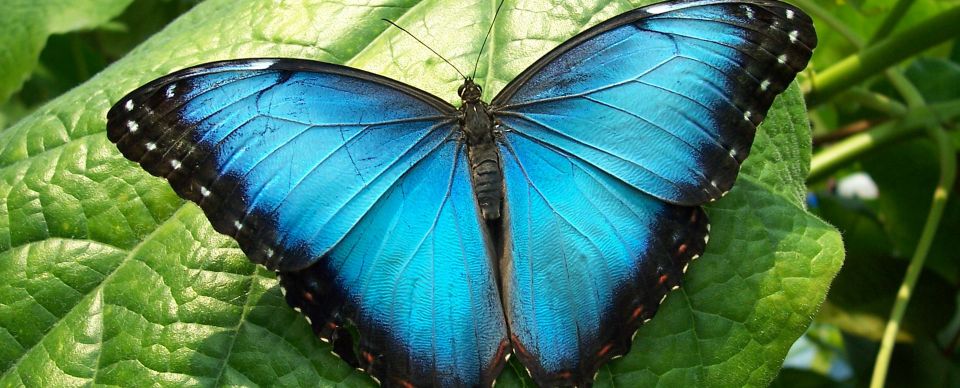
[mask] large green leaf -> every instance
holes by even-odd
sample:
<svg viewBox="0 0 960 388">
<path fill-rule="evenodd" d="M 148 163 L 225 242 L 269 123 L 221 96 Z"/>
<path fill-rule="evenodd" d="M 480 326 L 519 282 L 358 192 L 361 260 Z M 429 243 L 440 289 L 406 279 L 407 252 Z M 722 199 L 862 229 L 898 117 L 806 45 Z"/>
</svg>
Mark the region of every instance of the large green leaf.
<svg viewBox="0 0 960 388">
<path fill-rule="evenodd" d="M 0 104 L 6 101 L 12 93 L 16 91 L 29 76 L 37 64 L 41 51 L 50 35 L 65 32 L 96 27 L 106 22 L 123 11 L 132 0 L 47 0 L 43 1 L 27 0 L 4 0 L 0 17 L 0 70 Z"/>
<path fill-rule="evenodd" d="M 0 385 L 163 384 L 201 384 L 364 385 L 373 381 L 331 356 L 329 347 L 313 337 L 305 321 L 284 304 L 272 274 L 249 264 L 232 241 L 214 232 L 197 207 L 179 199 L 162 179 L 154 178 L 122 158 L 104 134 L 105 112 L 123 94 L 150 79 L 189 65 L 220 59 L 261 56 L 299 57 L 342 63 L 394 77 L 454 102 L 459 81 L 455 72 L 411 39 L 378 19 L 394 19 L 468 72 L 498 1 L 469 2 L 363 1 L 361 6 L 336 2 L 295 2 L 210 0 L 198 6 L 113 66 L 0 134 L 0 292 Z M 716 386 L 766 385 L 774 378 L 789 347 L 811 321 L 843 259 L 842 243 L 835 229 L 805 211 L 802 194 L 810 154 L 809 129 L 801 97 L 795 86 L 781 97 L 763 127 L 737 186 L 727 197 L 708 207 L 714 229 L 706 255 L 691 267 L 684 288 L 670 295 L 658 316 L 639 331 L 631 354 L 603 368 L 599 382 L 621 385 Z M 539 56 L 577 32 L 640 3 L 588 1 L 573 7 L 561 1 L 528 1 L 518 6 L 512 1 L 504 6 L 477 74 L 489 97 Z M 514 365 L 501 376 L 501 385 L 530 385 Z"/>
</svg>

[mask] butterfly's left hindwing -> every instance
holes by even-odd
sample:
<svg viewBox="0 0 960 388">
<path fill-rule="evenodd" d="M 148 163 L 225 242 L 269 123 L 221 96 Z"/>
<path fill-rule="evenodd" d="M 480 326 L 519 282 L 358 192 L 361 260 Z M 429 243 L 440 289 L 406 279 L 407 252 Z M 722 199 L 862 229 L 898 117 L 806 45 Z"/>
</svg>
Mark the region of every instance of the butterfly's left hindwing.
<svg viewBox="0 0 960 388">
<path fill-rule="evenodd" d="M 667 292 L 679 284 L 689 262 L 704 252 L 709 222 L 702 209 L 668 204 L 638 190 L 582 160 L 534 140 L 513 134 L 506 134 L 502 147 L 507 198 L 502 278 L 505 308 L 515 352 L 541 386 L 589 385 L 599 367 L 612 357 L 622 355 L 629 349 L 631 337 L 639 325 L 654 315 Z"/>
<path fill-rule="evenodd" d="M 314 265 L 303 271 L 281 274 L 281 282 L 287 289 L 287 300 L 311 318 L 315 328 L 323 337 L 337 339 L 349 332 L 341 326 L 348 317 L 361 333 L 357 362 L 388 386 L 435 386 L 439 387 L 490 386 L 503 367 L 509 344 L 494 273 L 494 260 L 474 200 L 464 151 L 452 140 L 414 167 L 370 210 L 341 243 Z M 340 318 L 326 323 L 317 319 L 330 316 Z"/>
</svg>

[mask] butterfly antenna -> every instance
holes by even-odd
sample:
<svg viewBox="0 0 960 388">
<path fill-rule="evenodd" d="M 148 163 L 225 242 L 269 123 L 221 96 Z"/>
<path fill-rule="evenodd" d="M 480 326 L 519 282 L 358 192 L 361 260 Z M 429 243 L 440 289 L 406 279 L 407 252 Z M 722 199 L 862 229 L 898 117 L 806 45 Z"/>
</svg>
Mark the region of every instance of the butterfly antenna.
<svg viewBox="0 0 960 388">
<path fill-rule="evenodd" d="M 397 28 L 404 32 L 421 44 L 440 58 L 448 64 L 459 74 L 465 79 L 467 78 L 460 70 L 449 61 L 441 55 L 411 33 L 402 27 L 398 25 L 392 21 L 384 18 L 383 21 L 387 22 Z"/>
<path fill-rule="evenodd" d="M 501 0 L 496 9 L 492 20 L 487 33 L 485 36 L 478 54 L 473 73 L 472 78 L 476 78 L 476 73 L 478 69 L 479 62 L 486 43 L 490 35 L 495 24 L 496 19 L 503 4 L 505 0 Z"/>
</svg>

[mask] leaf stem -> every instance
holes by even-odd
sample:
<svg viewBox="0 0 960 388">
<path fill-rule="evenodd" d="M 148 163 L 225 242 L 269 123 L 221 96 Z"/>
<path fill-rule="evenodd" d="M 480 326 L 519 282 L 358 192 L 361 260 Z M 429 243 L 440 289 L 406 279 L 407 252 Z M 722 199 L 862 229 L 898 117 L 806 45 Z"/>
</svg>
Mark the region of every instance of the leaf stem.
<svg viewBox="0 0 960 388">
<path fill-rule="evenodd" d="M 871 388 L 882 388 L 884 384 L 897 335 L 905 312 L 939 226 L 956 174 L 956 151 L 951 140 L 941 125 L 934 121 L 936 116 L 930 116 L 926 132 L 937 145 L 940 165 L 940 177 L 934 192 L 930 210 L 915 251 L 899 290 L 885 329 L 875 364 L 870 385 Z M 892 71 L 887 75 L 907 101 L 909 106 L 914 107 L 922 106 L 924 100 L 918 90 L 900 73 Z"/>
<path fill-rule="evenodd" d="M 928 125 L 931 117 L 946 121 L 960 116 L 960 100 L 953 101 L 925 106 L 909 110 L 902 118 L 880 124 L 867 131 L 850 136 L 814 154 L 811 161 L 811 168 L 807 180 L 808 184 L 821 181 L 838 169 L 858 159 L 868 152 L 899 140 L 920 134 L 922 129 Z"/>
<path fill-rule="evenodd" d="M 887 37 L 893 30 L 913 4 L 915 0 L 899 0 L 891 11 L 889 11 L 881 26 L 876 30 L 870 41 L 871 43 L 875 43 Z"/>
<path fill-rule="evenodd" d="M 891 117 L 896 118 L 902 117 L 906 115 L 908 111 L 907 107 L 903 104 L 885 95 L 871 91 L 863 87 L 855 87 L 846 93 L 848 95 L 862 105 L 879 112 L 884 113 Z"/>
<path fill-rule="evenodd" d="M 804 90 L 809 90 L 807 97 L 808 105 L 814 106 L 827 101 L 839 93 L 891 66 L 922 51 L 960 35 L 960 5 L 945 11 L 898 34 L 887 38 L 848 57 L 820 72 L 806 83 Z"/>
</svg>

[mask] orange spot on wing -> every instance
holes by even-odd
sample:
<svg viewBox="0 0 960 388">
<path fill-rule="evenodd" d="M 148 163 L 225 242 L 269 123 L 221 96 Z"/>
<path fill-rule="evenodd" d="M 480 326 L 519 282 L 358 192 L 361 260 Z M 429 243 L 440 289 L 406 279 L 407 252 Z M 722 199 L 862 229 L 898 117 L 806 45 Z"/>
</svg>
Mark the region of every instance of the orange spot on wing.
<svg viewBox="0 0 960 388">
<path fill-rule="evenodd" d="M 515 334 L 511 334 L 511 340 L 514 345 L 514 348 L 518 355 L 522 356 L 529 359 L 530 355 L 516 336 Z"/>
<path fill-rule="evenodd" d="M 374 355 L 366 351 L 362 351 L 362 356 L 367 363 L 368 364 L 372 364 L 374 360 Z"/>
<path fill-rule="evenodd" d="M 309 302 L 313 302 L 314 301 L 314 297 L 312 293 L 308 292 L 304 292 L 303 294 L 303 298 L 307 301 Z"/>
<path fill-rule="evenodd" d="M 400 386 L 404 388 L 414 388 L 414 385 L 409 382 L 410 381 L 403 380 L 399 380 L 397 381 Z"/>
<path fill-rule="evenodd" d="M 660 276 L 658 280 L 658 286 L 665 284 L 665 283 L 668 279 L 668 275 L 666 274 L 664 274 Z"/>
<path fill-rule="evenodd" d="M 641 304 L 634 310 L 632 314 L 630 319 L 631 321 L 636 319 L 643 313 L 644 309 L 644 305 Z"/>
<path fill-rule="evenodd" d="M 601 350 L 597 353 L 597 357 L 602 357 L 606 355 L 609 352 L 613 345 L 614 344 L 610 343 L 599 349 Z"/>
<path fill-rule="evenodd" d="M 682 255 L 687 251 L 687 246 L 684 242 L 684 244 L 681 244 L 678 249 L 678 253 Z"/>
<path fill-rule="evenodd" d="M 504 359 L 506 355 L 511 349 L 510 345 L 510 341 L 504 341 L 500 345 L 493 359 L 495 364 L 501 360 L 505 360 Z"/>
</svg>

